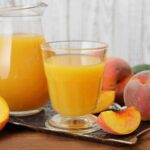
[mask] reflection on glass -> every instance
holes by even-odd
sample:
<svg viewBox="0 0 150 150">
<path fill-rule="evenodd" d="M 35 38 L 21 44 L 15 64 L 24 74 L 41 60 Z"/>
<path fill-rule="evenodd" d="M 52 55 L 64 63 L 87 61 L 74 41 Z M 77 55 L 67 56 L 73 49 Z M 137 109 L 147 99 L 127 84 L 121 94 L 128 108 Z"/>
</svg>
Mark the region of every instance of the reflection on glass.
<svg viewBox="0 0 150 150">
<path fill-rule="evenodd" d="M 104 69 L 104 63 L 106 51 L 107 46 L 105 44 L 101 43 L 74 41 L 75 42 L 65 42 L 47 43 L 42 45 L 43 52 L 44 66 L 48 84 L 51 101 L 52 106 L 57 113 L 60 114 L 55 115 L 46 122 L 46 126 L 49 128 L 54 128 L 57 130 L 74 133 L 74 132 L 79 133 L 85 133 L 94 131 L 99 129 L 95 122 L 95 117 L 87 114 L 91 113 L 95 109 L 97 102 L 99 96 L 101 83 Z M 85 47 L 80 48 L 79 45 L 81 46 L 84 42 Z M 60 47 L 64 44 L 67 46 Z M 94 47 L 89 47 L 91 45 Z M 69 44 L 69 48 L 67 47 Z"/>
</svg>

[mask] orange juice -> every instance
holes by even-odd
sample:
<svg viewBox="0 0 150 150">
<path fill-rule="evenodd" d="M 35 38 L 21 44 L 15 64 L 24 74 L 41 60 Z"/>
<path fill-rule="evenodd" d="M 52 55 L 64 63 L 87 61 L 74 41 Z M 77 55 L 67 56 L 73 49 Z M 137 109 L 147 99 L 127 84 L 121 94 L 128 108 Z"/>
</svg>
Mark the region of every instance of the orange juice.
<svg viewBox="0 0 150 150">
<path fill-rule="evenodd" d="M 11 111 L 19 111 L 32 110 L 40 107 L 44 105 L 48 99 L 46 79 L 44 73 L 42 62 L 41 54 L 40 45 L 44 40 L 43 36 L 39 35 L 25 34 L 17 33 L 19 34 L 7 35 L 0 35 L 0 96 L 4 97 L 7 101 Z"/>
<path fill-rule="evenodd" d="M 93 111 L 96 106 L 99 93 L 99 86 L 101 81 L 104 68 L 104 64 L 100 62 L 100 59 L 96 57 L 92 56 L 84 55 L 56 55 L 58 56 L 53 56 L 44 61 L 46 75 L 47 77 L 49 90 L 51 98 L 51 102 L 54 109 L 59 113 L 65 116 L 79 116 L 87 114 Z"/>
</svg>

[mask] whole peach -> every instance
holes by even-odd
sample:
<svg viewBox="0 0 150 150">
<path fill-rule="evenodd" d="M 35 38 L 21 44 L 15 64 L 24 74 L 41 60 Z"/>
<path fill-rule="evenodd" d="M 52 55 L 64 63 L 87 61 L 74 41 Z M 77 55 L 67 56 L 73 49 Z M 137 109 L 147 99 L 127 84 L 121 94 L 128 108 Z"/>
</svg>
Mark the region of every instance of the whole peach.
<svg viewBox="0 0 150 150">
<path fill-rule="evenodd" d="M 103 78 L 103 82 L 102 89 L 106 91 L 109 90 L 115 90 L 116 92 L 116 99 L 115 97 L 116 102 L 117 102 L 122 105 L 124 104 L 123 96 L 124 88 L 128 81 L 132 75 L 132 70 L 128 63 L 124 60 L 120 58 L 114 57 L 110 57 L 106 59 L 105 69 Z"/>
<path fill-rule="evenodd" d="M 129 106 L 134 106 L 140 111 L 142 116 L 142 120 L 150 120 L 150 70 L 146 71 L 143 71 L 138 73 L 132 77 L 126 86 L 124 92 L 124 100 L 126 105 Z"/>
</svg>

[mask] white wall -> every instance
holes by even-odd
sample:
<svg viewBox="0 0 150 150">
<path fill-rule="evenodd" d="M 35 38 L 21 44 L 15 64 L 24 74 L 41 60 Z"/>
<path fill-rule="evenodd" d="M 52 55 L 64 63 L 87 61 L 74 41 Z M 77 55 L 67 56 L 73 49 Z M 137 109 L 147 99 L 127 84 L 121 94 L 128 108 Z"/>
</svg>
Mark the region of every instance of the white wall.
<svg viewBox="0 0 150 150">
<path fill-rule="evenodd" d="M 133 65 L 141 63 L 150 63 L 150 0 L 43 0 L 50 5 L 47 9 L 43 18 L 43 25 L 44 31 L 48 40 L 58 40 L 77 39 L 90 40 L 103 41 L 109 44 L 109 55 L 118 56 L 123 58 L 130 62 Z"/>
<path fill-rule="evenodd" d="M 108 43 L 109 47 L 108 55 L 117 56 L 121 57 L 127 60 L 131 64 L 133 65 L 141 63 L 150 63 L 150 0 L 0 0 L 0 6 L 16 2 L 22 4 L 34 3 L 38 1 L 44 1 L 49 5 L 43 17 L 43 29 L 46 36 L 47 40 L 51 41 L 73 39 L 89 40 L 102 41 Z"/>
</svg>

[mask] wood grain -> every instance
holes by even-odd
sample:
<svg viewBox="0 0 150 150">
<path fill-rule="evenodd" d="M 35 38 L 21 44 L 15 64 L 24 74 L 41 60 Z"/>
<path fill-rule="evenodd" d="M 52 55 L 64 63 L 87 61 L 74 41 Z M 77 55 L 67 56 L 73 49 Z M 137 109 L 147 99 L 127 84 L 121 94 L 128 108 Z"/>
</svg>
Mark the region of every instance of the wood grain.
<svg viewBox="0 0 150 150">
<path fill-rule="evenodd" d="M 136 145 L 132 146 L 112 146 L 106 145 L 99 143 L 95 143 L 84 141 L 83 141 L 76 139 L 69 138 L 61 136 L 57 136 L 53 134 L 50 134 L 42 133 L 34 131 L 20 127 L 13 126 L 11 125 L 7 125 L 5 129 L 1 132 L 0 137 L 0 149 L 5 150 L 52 150 L 99 150 L 144 150 L 149 150 L 150 144 L 150 132 L 147 133 L 141 137 L 140 137 L 139 141 Z"/>
<path fill-rule="evenodd" d="M 130 51 L 128 52 L 129 56 L 129 60 L 134 66 L 137 62 L 140 63 L 144 63 L 143 56 L 143 49 L 142 45 L 143 39 L 143 10 L 144 12 L 143 1 L 141 0 L 132 0 L 134 1 L 129 1 L 128 8 L 129 8 L 128 15 L 129 29 L 128 27 L 129 34 L 128 38 L 129 42 L 129 45 Z"/>
<path fill-rule="evenodd" d="M 109 44 L 109 50 L 108 55 L 121 57 L 125 59 L 132 65 L 143 63 L 150 63 L 150 30 L 150 16 L 149 18 L 150 10 L 150 0 L 89 0 L 43 0 L 49 4 L 48 10 L 47 10 L 43 21 L 45 34 L 51 40 L 63 40 L 67 39 L 74 40 L 72 39 L 86 40 L 90 40 L 103 41 Z"/>
<path fill-rule="evenodd" d="M 112 35 L 112 48 L 111 53 L 113 56 L 117 56 L 122 57 L 128 60 L 130 57 L 130 55 L 128 51 L 129 47 L 129 41 L 128 37 L 129 33 L 128 30 L 129 26 L 128 21 L 128 9 L 129 1 L 124 1 L 116 0 L 114 4 L 113 18 L 112 21 L 113 30 Z M 121 7 L 122 6 L 124 7 Z"/>
<path fill-rule="evenodd" d="M 143 13 L 143 38 L 142 36 L 143 40 L 142 45 L 144 52 L 143 51 L 144 62 L 149 63 L 150 65 L 150 14 L 149 16 L 150 12 L 150 1 L 148 0 L 144 0 L 146 1 L 143 1 L 144 8 Z"/>
<path fill-rule="evenodd" d="M 46 10 L 45 14 L 44 14 L 42 22 L 43 22 L 43 30 L 45 34 L 47 42 L 48 41 L 53 41 L 66 40 L 68 39 L 67 35 L 68 31 L 68 16 L 67 5 L 68 0 L 45 0 L 45 1 L 49 6 Z"/>
<path fill-rule="evenodd" d="M 47 41 L 70 40 L 89 40 L 102 41 L 106 42 L 109 46 L 108 55 L 120 57 L 126 60 L 132 65 L 143 63 L 150 63 L 150 14 L 150 0 L 42 0 L 49 5 L 43 17 L 42 24 L 43 22 L 43 30 Z M 0 0 L 0 7 L 8 6 L 16 1 L 20 4 L 28 4 L 38 2 L 41 0 L 7 0 Z"/>
</svg>

